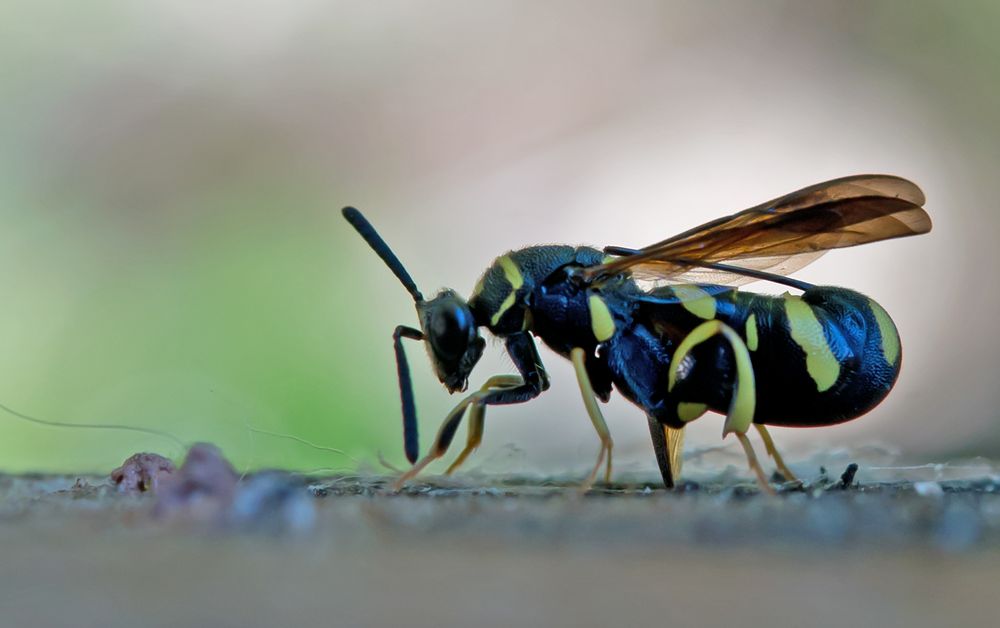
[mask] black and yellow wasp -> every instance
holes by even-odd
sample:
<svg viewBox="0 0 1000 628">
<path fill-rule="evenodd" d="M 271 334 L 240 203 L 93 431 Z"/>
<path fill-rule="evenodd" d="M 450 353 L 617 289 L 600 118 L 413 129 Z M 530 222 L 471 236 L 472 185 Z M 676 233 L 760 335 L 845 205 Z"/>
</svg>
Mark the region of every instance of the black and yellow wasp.
<svg viewBox="0 0 1000 628">
<path fill-rule="evenodd" d="M 614 388 L 646 413 L 658 464 L 666 487 L 672 487 L 679 474 L 684 426 L 709 410 L 726 414 L 722 436 L 735 433 L 763 490 L 771 490 L 746 434 L 753 424 L 782 475 L 793 480 L 764 425 L 807 427 L 837 424 L 867 413 L 887 395 L 899 373 L 902 349 L 895 325 L 883 308 L 870 298 L 846 288 L 818 286 L 784 277 L 832 249 L 929 232 L 931 225 L 920 188 L 905 179 L 883 175 L 858 175 L 814 185 L 640 249 L 555 245 L 531 246 L 501 255 L 485 272 L 467 301 L 448 288 L 426 301 L 398 259 L 358 210 L 348 207 L 342 213 L 407 288 L 415 302 L 421 329 L 399 325 L 393 335 L 403 413 L 405 452 L 413 466 L 399 479 L 399 485 L 445 454 L 467 410 L 470 422 L 467 445 L 447 471 L 453 472 L 482 441 L 486 406 L 526 402 L 550 387 L 533 336 L 573 363 L 585 407 L 602 443 L 597 460 L 584 486 L 592 484 L 606 459 L 605 481 L 610 478 L 613 442 L 596 400 L 607 401 Z M 518 373 L 493 376 L 459 403 L 444 420 L 429 453 L 418 461 L 417 418 L 403 338 L 424 340 L 437 376 L 450 392 L 463 391 L 485 345 L 480 326 L 502 339 Z M 766 295 L 737 291 L 737 285 L 763 279 L 788 286 L 802 294 Z"/>
</svg>

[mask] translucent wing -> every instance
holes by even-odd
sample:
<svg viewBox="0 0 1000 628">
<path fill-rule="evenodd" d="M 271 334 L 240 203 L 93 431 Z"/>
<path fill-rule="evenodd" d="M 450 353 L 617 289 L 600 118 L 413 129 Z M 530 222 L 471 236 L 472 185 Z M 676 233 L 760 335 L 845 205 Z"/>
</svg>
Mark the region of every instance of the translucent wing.
<svg viewBox="0 0 1000 628">
<path fill-rule="evenodd" d="M 715 220 L 586 271 L 586 278 L 595 281 L 627 271 L 637 278 L 736 285 L 761 278 L 761 274 L 782 276 L 804 267 L 829 250 L 929 232 L 931 220 L 921 206 L 926 200 L 917 185 L 902 178 L 885 175 L 858 175 L 817 184 L 732 215 Z"/>
</svg>

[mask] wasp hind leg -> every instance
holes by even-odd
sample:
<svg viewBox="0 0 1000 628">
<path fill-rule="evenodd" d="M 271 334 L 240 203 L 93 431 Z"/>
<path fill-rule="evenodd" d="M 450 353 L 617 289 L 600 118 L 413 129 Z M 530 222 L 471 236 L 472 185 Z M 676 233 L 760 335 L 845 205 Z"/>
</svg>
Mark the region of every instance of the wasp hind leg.
<svg viewBox="0 0 1000 628">
<path fill-rule="evenodd" d="M 744 450 L 749 466 L 755 474 L 759 485 L 762 490 L 769 494 L 774 495 L 775 491 L 770 485 L 762 467 L 757 458 L 748 437 L 744 433 L 736 432 L 735 434 Z"/>
<path fill-rule="evenodd" d="M 576 373 L 584 404 L 594 427 L 601 441 L 601 445 L 595 465 L 585 481 L 580 487 L 582 491 L 588 490 L 593 484 L 602 465 L 606 458 L 605 477 L 605 483 L 610 482 L 612 467 L 612 461 L 613 441 L 605 421 L 598 405 L 596 396 L 586 369 L 584 349 L 578 347 L 571 350 L 570 357 Z"/>
<path fill-rule="evenodd" d="M 776 448 L 773 440 L 769 432 L 763 424 L 754 424 L 764 443 L 767 453 L 774 461 L 779 473 L 789 482 L 801 482 L 787 466 L 782 457 Z"/>
<path fill-rule="evenodd" d="M 722 335 L 729 344 L 732 351 L 735 376 L 732 392 L 723 430 L 723 438 L 730 433 L 735 434 L 745 452 L 749 466 L 754 473 L 762 491 L 774 495 L 774 490 L 770 485 L 750 442 L 746 434 L 752 423 L 756 405 L 756 393 L 754 371 L 748 348 L 743 340 L 735 330 L 718 320 L 709 320 L 699 325 L 682 340 L 671 360 L 668 376 L 668 391 L 672 391 L 677 383 L 678 376 L 685 361 L 695 347 L 718 335 Z M 701 413 L 693 413 L 691 421 Z"/>
</svg>

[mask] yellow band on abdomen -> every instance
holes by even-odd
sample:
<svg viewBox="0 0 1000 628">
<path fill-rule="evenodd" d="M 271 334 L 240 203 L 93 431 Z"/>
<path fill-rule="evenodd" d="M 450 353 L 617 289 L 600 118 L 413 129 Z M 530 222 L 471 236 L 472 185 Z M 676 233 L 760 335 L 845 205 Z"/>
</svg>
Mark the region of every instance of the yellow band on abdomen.
<svg viewBox="0 0 1000 628">
<path fill-rule="evenodd" d="M 811 306 L 800 297 L 788 295 L 784 298 L 786 315 L 788 319 L 791 338 L 798 344 L 805 354 L 807 372 L 815 383 L 819 392 L 823 392 L 829 389 L 836 383 L 840 373 L 840 364 L 834 355 L 825 337 L 822 326 Z"/>
<path fill-rule="evenodd" d="M 897 361 L 899 357 L 901 349 L 900 341 L 896 327 L 886 311 L 877 303 L 869 298 L 869 305 L 878 327 L 881 339 L 881 348 L 886 361 L 889 365 L 894 365 Z"/>
</svg>

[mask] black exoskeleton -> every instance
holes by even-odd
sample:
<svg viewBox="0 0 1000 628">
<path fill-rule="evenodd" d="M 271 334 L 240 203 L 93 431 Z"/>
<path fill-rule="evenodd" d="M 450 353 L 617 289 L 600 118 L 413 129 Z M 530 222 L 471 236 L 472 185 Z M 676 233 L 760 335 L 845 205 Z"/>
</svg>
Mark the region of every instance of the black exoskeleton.
<svg viewBox="0 0 1000 628">
<path fill-rule="evenodd" d="M 456 469 L 482 441 L 486 406 L 527 402 L 550 386 L 533 337 L 573 363 L 587 412 L 601 440 L 600 453 L 585 485 L 589 487 L 606 461 L 605 479 L 610 478 L 613 442 L 598 405 L 617 390 L 645 412 L 664 484 L 672 487 L 680 471 L 683 427 L 709 410 L 726 414 L 723 435 L 736 434 L 763 489 L 771 490 L 746 434 L 753 424 L 784 477 L 795 478 L 776 450 L 765 424 L 798 427 L 829 425 L 853 419 L 872 409 L 889 393 L 899 373 L 902 353 L 896 328 L 884 309 L 868 297 L 844 288 L 815 286 L 783 276 L 811 262 L 826 250 L 928 232 L 931 226 L 919 188 L 904 179 L 882 175 L 860 175 L 819 184 L 707 224 L 642 249 L 577 247 L 562 245 L 531 246 L 502 255 L 485 271 L 467 302 L 449 289 L 426 301 L 395 255 L 356 208 L 344 208 L 343 213 L 414 297 L 421 329 L 399 326 L 393 334 L 403 412 L 405 452 L 413 466 L 399 479 L 400 485 L 447 451 L 467 410 L 470 424 L 466 447 L 447 471 Z M 463 391 L 485 345 L 479 327 L 502 339 L 518 374 L 493 376 L 459 403 L 445 419 L 428 454 L 419 459 L 416 413 L 403 338 L 424 340 L 437 376 L 450 392 Z M 758 279 L 782 283 L 803 293 L 772 296 L 737 291 L 736 285 Z"/>
</svg>

